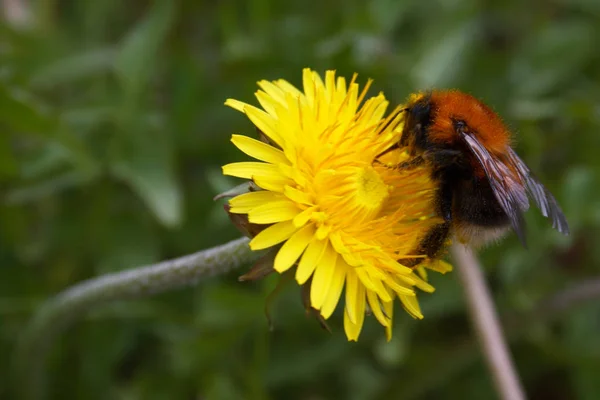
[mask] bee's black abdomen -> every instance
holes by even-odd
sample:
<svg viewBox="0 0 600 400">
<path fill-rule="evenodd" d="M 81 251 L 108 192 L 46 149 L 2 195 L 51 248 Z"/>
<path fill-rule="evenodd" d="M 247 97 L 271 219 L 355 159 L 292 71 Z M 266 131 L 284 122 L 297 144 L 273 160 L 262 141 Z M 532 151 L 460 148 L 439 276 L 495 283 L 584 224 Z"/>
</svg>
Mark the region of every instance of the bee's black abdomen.
<svg viewBox="0 0 600 400">
<path fill-rule="evenodd" d="M 445 221 L 429 230 L 415 250 L 415 254 L 423 255 L 431 259 L 438 258 L 445 246 L 451 230 L 457 224 L 461 224 L 461 232 L 476 233 L 505 227 L 510 224 L 510 220 L 498 202 L 488 181 L 474 176 L 472 169 L 466 168 L 464 160 L 457 160 L 454 164 L 446 165 L 441 168 L 435 168 L 432 172 L 432 178 L 438 181 L 438 186 L 435 201 L 436 213 Z M 419 265 L 425 258 L 416 258 L 402 261 L 406 265 L 412 267 Z M 437 158 L 435 149 L 430 149 L 431 156 Z"/>
<path fill-rule="evenodd" d="M 509 218 L 496 199 L 488 180 L 473 178 L 458 183 L 454 191 L 453 208 L 452 213 L 454 219 L 469 224 L 485 228 L 494 228 L 506 226 L 510 224 Z"/>
</svg>

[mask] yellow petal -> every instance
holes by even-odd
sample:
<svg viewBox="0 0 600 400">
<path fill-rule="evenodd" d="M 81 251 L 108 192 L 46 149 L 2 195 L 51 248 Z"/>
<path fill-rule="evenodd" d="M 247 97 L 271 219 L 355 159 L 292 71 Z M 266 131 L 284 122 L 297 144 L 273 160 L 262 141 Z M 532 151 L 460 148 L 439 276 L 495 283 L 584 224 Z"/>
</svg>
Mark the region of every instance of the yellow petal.
<svg viewBox="0 0 600 400">
<path fill-rule="evenodd" d="M 240 178 L 251 179 L 255 176 L 272 177 L 284 177 L 280 170 L 276 165 L 259 162 L 238 162 L 225 165 L 222 168 L 224 175 L 234 176 Z"/>
<path fill-rule="evenodd" d="M 279 79 L 275 81 L 274 80 L 275 85 L 288 94 L 290 94 L 295 97 L 300 97 L 304 96 L 304 92 L 303 94 L 298 88 L 287 81 L 283 79 Z"/>
<path fill-rule="evenodd" d="M 442 260 L 436 260 L 424 266 L 427 268 L 443 274 L 444 274 L 453 270 L 453 266 L 450 264 Z"/>
<path fill-rule="evenodd" d="M 255 93 L 255 95 L 263 109 L 270 115 L 276 118 L 277 118 L 277 113 L 275 107 L 275 100 L 270 96 L 268 94 L 261 90 L 260 90 Z"/>
<path fill-rule="evenodd" d="M 341 256 L 337 256 L 337 263 L 330 285 L 327 295 L 320 310 L 323 318 L 328 319 L 334 311 L 340 299 L 346 275 L 346 270 L 349 268 Z"/>
<path fill-rule="evenodd" d="M 355 271 L 359 279 L 359 284 L 361 284 L 367 288 L 369 290 L 375 291 L 375 285 L 374 285 L 366 271 L 368 267 L 364 266 L 362 266 L 360 267 L 355 268 Z"/>
<path fill-rule="evenodd" d="M 274 175 L 270 176 L 263 176 L 255 175 L 252 179 L 256 185 L 265 190 L 271 191 L 279 193 L 283 193 L 284 187 L 285 187 L 294 183 L 291 179 L 283 176 L 278 176 Z"/>
<path fill-rule="evenodd" d="M 297 227 L 301 227 L 307 223 L 310 220 L 314 213 L 317 208 L 315 207 L 311 207 L 304 210 L 295 216 L 293 222 Z"/>
<path fill-rule="evenodd" d="M 402 282 L 407 285 L 412 286 L 416 284 L 416 282 L 414 278 L 414 274 L 409 275 L 399 274 L 395 274 L 394 276 L 397 280 Z"/>
<path fill-rule="evenodd" d="M 267 203 L 252 209 L 248 214 L 249 222 L 257 224 L 269 224 L 293 219 L 300 211 L 296 205 L 289 200 L 285 199 L 285 200 L 270 202 Z"/>
<path fill-rule="evenodd" d="M 315 85 L 313 79 L 313 73 L 308 67 L 303 70 L 303 78 L 302 76 L 303 83 L 303 87 L 306 98 L 309 106 L 313 105 L 315 97 Z"/>
<path fill-rule="evenodd" d="M 288 239 L 295 233 L 297 229 L 290 220 L 289 221 L 281 222 L 268 227 L 262 231 L 251 240 L 249 244 L 252 250 L 258 250 L 268 248 L 280 243 Z"/>
<path fill-rule="evenodd" d="M 395 292 L 399 295 L 402 295 L 415 296 L 414 290 L 409 287 L 405 286 L 393 277 L 390 277 L 385 283 Z"/>
<path fill-rule="evenodd" d="M 309 205 L 313 205 L 314 203 L 311 195 L 303 191 L 290 186 L 284 187 L 284 192 L 285 196 L 297 203 L 302 204 Z"/>
<path fill-rule="evenodd" d="M 296 262 L 307 246 L 314 235 L 314 226 L 310 225 L 307 225 L 292 235 L 283 245 L 277 254 L 274 261 L 274 269 L 281 273 L 289 269 Z"/>
<path fill-rule="evenodd" d="M 410 296 L 398 295 L 404 308 L 412 317 L 419 319 L 423 318 L 418 301 L 416 296 Z"/>
<path fill-rule="evenodd" d="M 344 313 L 344 326 L 345 330 L 348 340 L 353 341 L 357 341 L 361 331 L 364 322 L 365 312 L 365 290 L 363 286 L 359 285 L 355 302 L 354 307 L 356 310 L 356 320 L 354 323 L 350 318 L 348 312 Z"/>
<path fill-rule="evenodd" d="M 399 274 L 409 275 L 412 274 L 412 269 L 403 265 L 402 265 L 395 260 L 391 258 L 387 258 L 385 259 L 381 259 L 380 261 L 384 267 L 388 268 L 389 270 Z"/>
<path fill-rule="evenodd" d="M 326 240 L 318 240 L 315 237 L 309 244 L 300 261 L 296 271 L 296 279 L 299 284 L 303 285 L 313 273 L 316 267 L 322 258 L 327 247 L 328 241 Z"/>
<path fill-rule="evenodd" d="M 380 297 L 382 301 L 387 302 L 387 301 L 391 301 L 392 299 L 389 294 L 382 281 L 379 277 L 371 275 L 369 272 L 368 274 L 373 285 L 375 289 L 376 294 Z"/>
<path fill-rule="evenodd" d="M 389 301 L 391 302 L 382 302 L 383 310 L 384 310 L 385 314 L 390 320 L 391 321 L 389 325 L 385 329 L 386 334 L 386 338 L 388 342 L 392 339 L 393 317 L 393 301 Z"/>
<path fill-rule="evenodd" d="M 413 273 L 412 277 L 415 281 L 415 286 L 416 286 L 420 289 L 426 292 L 431 293 L 435 291 L 435 288 L 431 285 L 423 280 L 419 277 Z"/>
<path fill-rule="evenodd" d="M 420 265 L 415 268 L 416 273 L 420 276 L 419 277 L 425 281 L 429 280 L 428 279 L 428 274 L 424 266 Z"/>
<path fill-rule="evenodd" d="M 329 105 L 333 105 L 332 103 L 334 95 L 335 89 L 335 71 L 333 70 L 328 70 L 325 75 L 326 101 Z"/>
<path fill-rule="evenodd" d="M 346 258 L 348 258 L 353 259 L 351 258 L 353 257 L 349 256 L 350 251 L 346 245 L 346 244 L 342 238 L 342 236 L 339 231 L 335 231 L 337 232 L 332 232 L 329 236 L 332 244 L 336 251 L 341 254 Z"/>
<path fill-rule="evenodd" d="M 329 225 L 323 224 L 319 226 L 317 230 L 316 237 L 320 240 L 324 239 L 327 237 L 331 230 L 331 226 Z"/>
<path fill-rule="evenodd" d="M 235 213 L 248 213 L 252 209 L 267 203 L 284 200 L 284 198 L 281 194 L 268 191 L 257 191 L 255 192 L 250 192 L 239 195 L 229 200 L 230 212 Z"/>
<path fill-rule="evenodd" d="M 274 81 L 275 85 L 282 89 L 284 91 L 294 96 L 295 97 L 304 96 L 304 94 L 297 88 L 285 80 L 282 79 L 278 79 L 280 80 Z"/>
<path fill-rule="evenodd" d="M 243 112 L 244 112 L 244 108 L 247 104 L 237 100 L 233 99 L 227 99 L 225 103 L 225 105 L 229 106 L 229 107 L 233 108 L 238 111 Z"/>
<path fill-rule="evenodd" d="M 258 86 L 263 90 L 265 95 L 266 95 L 270 98 L 272 102 L 276 102 L 281 104 L 285 104 L 285 92 L 279 87 L 273 83 L 265 80 L 258 81 Z"/>
<path fill-rule="evenodd" d="M 367 290 L 367 297 L 371 310 L 373 314 L 382 325 L 386 327 L 390 325 L 391 321 L 386 317 L 382 311 L 382 307 L 380 303 L 379 299 L 376 293 L 372 291 Z"/>
<path fill-rule="evenodd" d="M 273 164 L 288 164 L 289 162 L 282 151 L 263 142 L 246 136 L 233 134 L 231 139 L 232 143 L 239 149 L 246 154 L 258 160 Z"/>
<path fill-rule="evenodd" d="M 341 104 L 346 96 L 346 89 L 347 91 L 346 81 L 344 77 L 340 76 L 337 78 L 336 91 L 336 97 L 334 101 L 339 104 Z"/>
<path fill-rule="evenodd" d="M 329 291 L 330 284 L 333 277 L 336 266 L 336 262 L 338 254 L 334 251 L 329 243 L 321 260 L 317 265 L 311 282 L 311 293 L 310 291 L 311 306 L 319 311 Z"/>
<path fill-rule="evenodd" d="M 277 124 L 273 117 L 268 114 L 264 111 L 249 105 L 244 106 L 244 111 L 253 124 L 260 130 L 268 137 L 274 141 L 279 147 L 283 148 L 285 143 L 283 139 L 278 132 L 276 128 Z"/>
<path fill-rule="evenodd" d="M 351 323 L 356 323 L 358 320 L 356 305 L 357 304 L 358 288 L 359 283 L 358 278 L 353 268 L 351 268 L 347 271 L 346 278 L 346 297 L 345 301 L 346 313 L 350 319 Z"/>
</svg>

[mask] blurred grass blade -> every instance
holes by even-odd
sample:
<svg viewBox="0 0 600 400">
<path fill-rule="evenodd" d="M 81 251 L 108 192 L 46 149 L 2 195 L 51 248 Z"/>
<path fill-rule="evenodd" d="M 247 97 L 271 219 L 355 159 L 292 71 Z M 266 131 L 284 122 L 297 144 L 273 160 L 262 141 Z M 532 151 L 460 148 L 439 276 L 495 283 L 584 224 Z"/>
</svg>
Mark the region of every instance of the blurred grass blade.
<svg viewBox="0 0 600 400">
<path fill-rule="evenodd" d="M 143 116 L 146 112 L 140 109 L 140 105 L 149 97 L 145 95 L 148 82 L 155 71 L 153 67 L 158 61 L 158 53 L 174 21 L 176 2 L 156 0 L 153 4 L 145 18 L 134 27 L 122 42 L 115 60 L 115 70 L 123 91 L 119 113 L 117 118 L 120 132 L 115 138 L 116 154 L 113 171 L 119 178 L 127 182 L 147 204 L 160 222 L 167 226 L 177 226 L 181 220 L 181 201 L 180 190 L 174 171 L 171 137 L 165 132 L 152 132 L 141 119 L 134 116 Z"/>
<path fill-rule="evenodd" d="M 435 43 L 431 43 L 425 50 L 420 58 L 415 64 L 411 72 L 416 87 L 423 88 L 428 88 L 444 86 L 453 81 L 460 70 L 462 65 L 469 57 L 469 47 L 472 43 L 475 37 L 475 27 L 473 23 L 469 22 L 465 22 L 457 27 L 453 26 L 451 30 L 443 33 L 435 37 Z"/>
<path fill-rule="evenodd" d="M 124 40 L 115 61 L 115 69 L 117 74 L 123 85 L 125 91 L 133 95 L 138 94 L 142 87 L 147 83 L 152 71 L 150 67 L 153 63 L 159 49 L 166 36 L 175 16 L 175 1 L 156 0 L 145 19 L 138 23 Z"/>
<path fill-rule="evenodd" d="M 46 197 L 56 194 L 71 188 L 88 184 L 92 180 L 90 176 L 81 174 L 76 172 L 68 172 L 63 174 L 36 184 L 34 185 L 17 188 L 7 193 L 2 199 L 5 204 L 12 205 L 25 204 L 31 202 L 35 202 Z"/>
<path fill-rule="evenodd" d="M 169 227 L 177 226 L 181 221 L 181 191 L 177 181 L 170 149 L 158 135 L 148 134 L 144 141 L 137 143 L 134 149 L 120 156 L 113 166 L 113 171 L 115 175 L 129 184 L 146 203 L 161 223 Z"/>
<path fill-rule="evenodd" d="M 85 78 L 91 77 L 109 71 L 113 65 L 115 56 L 115 51 L 113 47 L 101 48 L 91 50 L 65 57 L 44 67 L 32 76 L 30 83 L 34 88 L 50 88 L 61 84 L 70 83 Z"/>
<path fill-rule="evenodd" d="M 25 91 L 12 89 L 0 84 L 0 122 L 16 133 L 29 135 L 53 141 L 67 150 L 73 162 L 81 172 L 92 174 L 96 170 L 96 166 L 83 141 L 70 130 L 52 110 L 39 103 Z"/>
</svg>

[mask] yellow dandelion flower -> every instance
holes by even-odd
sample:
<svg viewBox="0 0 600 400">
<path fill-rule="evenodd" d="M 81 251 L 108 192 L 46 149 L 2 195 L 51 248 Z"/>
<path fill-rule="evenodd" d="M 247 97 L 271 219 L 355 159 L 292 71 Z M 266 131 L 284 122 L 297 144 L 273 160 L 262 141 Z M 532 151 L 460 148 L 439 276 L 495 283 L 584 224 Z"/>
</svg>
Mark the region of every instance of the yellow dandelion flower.
<svg viewBox="0 0 600 400">
<path fill-rule="evenodd" d="M 403 115 L 400 107 L 385 117 L 388 102 L 382 93 L 365 101 L 370 80 L 361 92 L 354 76 L 350 82 L 327 70 L 324 82 L 316 72 L 306 68 L 303 72 L 303 92 L 284 80 L 257 82 L 261 89 L 255 93 L 262 109 L 229 98 L 225 104 L 244 113 L 267 138 L 266 142 L 240 135 L 233 135 L 231 140 L 240 150 L 258 161 L 238 162 L 223 166 L 223 174 L 252 180 L 262 190 L 245 193 L 231 199 L 229 213 L 246 214 L 249 222 L 267 226 L 252 238 L 250 245 L 253 251 L 279 246 L 273 268 L 281 274 L 296 265 L 295 278 L 299 285 L 310 284 L 310 304 L 325 320 L 332 315 L 345 289 L 344 329 L 349 340 L 357 341 L 366 315 L 369 310 L 385 328 L 388 341 L 391 337 L 394 298 L 398 298 L 406 311 L 415 318 L 423 318 L 416 296 L 415 287 L 430 293 L 435 289 L 424 280 L 425 276 L 402 264 L 402 260 L 411 257 L 420 237 L 434 224 L 439 222 L 434 215 L 432 201 L 434 187 L 425 170 L 418 168 L 402 172 L 374 160 L 399 141 Z M 451 268 L 442 261 L 427 261 L 420 265 L 444 272 Z"/>
</svg>

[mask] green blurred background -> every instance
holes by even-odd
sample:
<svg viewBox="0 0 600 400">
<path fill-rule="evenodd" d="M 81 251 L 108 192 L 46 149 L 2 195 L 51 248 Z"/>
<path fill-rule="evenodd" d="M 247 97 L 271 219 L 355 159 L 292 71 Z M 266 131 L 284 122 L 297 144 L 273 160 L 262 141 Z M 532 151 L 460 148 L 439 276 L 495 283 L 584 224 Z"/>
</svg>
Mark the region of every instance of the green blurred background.
<svg viewBox="0 0 600 400">
<path fill-rule="evenodd" d="M 530 249 L 524 250 L 513 236 L 480 254 L 507 330 L 518 369 L 531 399 L 600 399 L 600 305 L 597 301 L 573 302 L 555 294 L 600 276 L 600 188 L 600 3 L 596 0 L 546 0 L 332 1 L 221 0 L 217 1 L 116 1 L 5 0 L 0 46 L 0 398 L 17 398 L 9 367 L 15 344 L 33 312 L 45 299 L 86 278 L 186 254 L 239 237 L 213 195 L 240 182 L 220 175 L 220 165 L 246 158 L 229 143 L 231 133 L 255 134 L 253 126 L 240 114 L 222 105 L 228 96 L 252 102 L 257 80 L 283 78 L 300 85 L 302 67 L 333 68 L 347 77 L 359 71 L 361 84 L 374 77 L 373 93 L 382 89 L 395 104 L 413 91 L 433 87 L 455 87 L 472 93 L 494 106 L 518 135 L 517 151 L 560 200 L 573 232 L 569 238 L 560 237 L 537 212 L 528 213 Z M 49 393 L 51 399 L 493 399 L 493 385 L 473 338 L 456 274 L 431 277 L 437 292 L 420 296 L 426 319 L 417 322 L 401 312 L 396 316 L 394 341 L 386 344 L 381 327 L 370 317 L 358 343 L 346 342 L 339 311 L 331 318 L 332 335 L 304 314 L 297 285 L 289 285 L 272 304 L 275 331 L 269 333 L 263 305 L 276 277 L 258 283 L 237 283 L 239 271 L 192 288 L 137 301 L 121 302 L 95 310 L 61 335 L 51 351 L 48 365 Z"/>
</svg>

